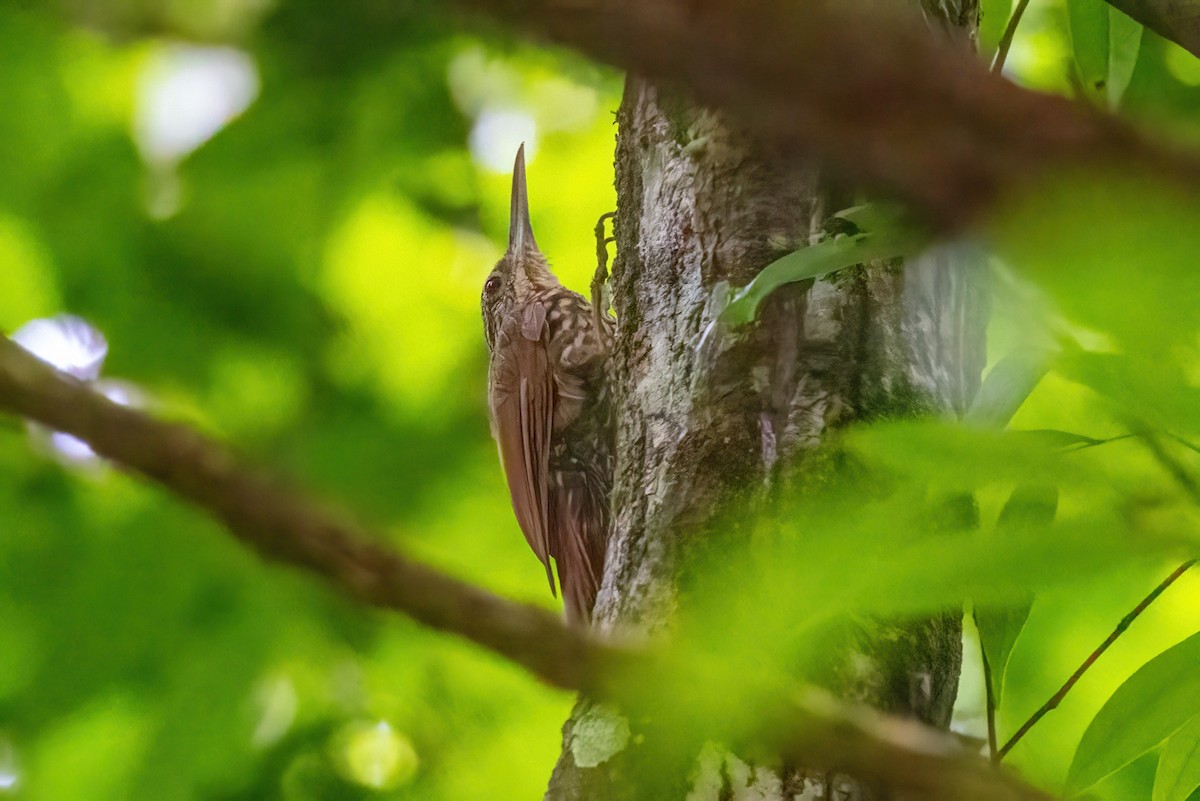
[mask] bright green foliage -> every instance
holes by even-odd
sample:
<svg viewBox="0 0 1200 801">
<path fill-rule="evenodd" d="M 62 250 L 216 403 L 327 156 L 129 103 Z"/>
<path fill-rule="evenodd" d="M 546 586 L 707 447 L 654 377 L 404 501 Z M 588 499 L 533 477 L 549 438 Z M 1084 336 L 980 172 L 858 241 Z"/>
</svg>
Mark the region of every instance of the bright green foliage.
<svg viewBox="0 0 1200 801">
<path fill-rule="evenodd" d="M 467 140 L 475 121 L 494 108 L 526 112 L 535 123 L 530 174 L 539 240 L 569 282 L 583 288 L 594 266 L 591 225 L 614 204 L 610 158 L 619 78 L 561 55 L 461 36 L 419 15 L 386 35 L 364 36 L 363 20 L 334 4 L 275 4 L 260 28 L 250 16 L 240 45 L 258 68 L 259 94 L 247 109 L 192 154 L 164 162 L 142 157 L 135 136 L 148 80 L 184 51 L 164 41 L 89 31 L 35 3 L 0 5 L 0 328 L 9 333 L 31 318 L 69 311 L 91 320 L 110 340 L 105 374 L 137 383 L 161 415 L 190 421 L 362 515 L 404 548 L 498 592 L 552 605 L 513 518 L 484 413 L 485 352 L 478 303 L 483 279 L 504 248 L 508 177 L 473 160 Z M 33 452 L 22 425 L 8 420 L 0 433 L 0 688 L 0 800 L 183 799 L 485 798 L 499 785 L 514 797 L 539 797 L 560 748 L 559 728 L 573 700 L 480 650 L 348 604 L 305 577 L 263 563 L 203 517 L 147 484 L 110 470 L 66 468 Z M 178 21 L 201 24 L 210 3 L 156 4 Z M 95 4 L 93 21 L 135 4 Z"/>
<path fill-rule="evenodd" d="M 1200 714 L 1198 714 L 1168 739 L 1159 760 L 1157 773 L 1154 780 L 1153 801 L 1186 801 L 1200 785 Z"/>
<path fill-rule="evenodd" d="M 1108 74 L 1106 86 L 1109 105 L 1114 108 L 1118 106 L 1131 80 L 1137 62 L 1144 30 L 1143 26 L 1113 7 L 1109 7 L 1109 23 Z"/>
<path fill-rule="evenodd" d="M 1020 602 L 1006 606 L 975 605 L 974 616 L 980 641 L 988 666 L 994 703 L 998 704 L 1002 701 L 1005 672 L 1017 639 L 1029 616 L 1034 600 L 1030 597 Z M 1001 511 L 996 527 L 998 536 L 1003 536 L 1006 529 L 1035 529 L 1047 527 L 1053 522 L 1057 508 L 1058 494 L 1055 488 L 1040 485 L 1024 484 L 1017 486 Z"/>
<path fill-rule="evenodd" d="M 1143 29 L 1141 25 L 1101 0 L 1066 0 L 1076 72 L 1081 87 L 1090 95 L 1105 99 L 1109 107 L 1117 107 L 1130 82 L 1138 59 Z"/>
<path fill-rule="evenodd" d="M 1174 734 L 1200 713 L 1197 702 L 1200 697 L 1200 671 L 1195 670 L 1200 661 L 1200 634 L 1196 634 L 1151 660 L 1122 685 L 1105 704 L 1085 732 L 1068 774 L 1067 793 L 1073 795 L 1082 792 L 1114 771 L 1128 764 Z"/>
<path fill-rule="evenodd" d="M 486 358 L 477 308 L 481 281 L 504 247 L 510 143 L 492 167 L 486 145 L 508 135 L 528 138 L 534 222 L 539 242 L 570 285 L 584 289 L 594 266 L 593 223 L 614 205 L 611 160 L 619 77 L 571 57 L 453 26 L 432 3 L 61 1 L 54 13 L 36 3 L 0 4 L 0 329 L 64 311 L 88 318 L 109 338 L 105 375 L 136 383 L 158 415 L 189 421 L 355 511 L 407 552 L 503 594 L 552 605 L 511 513 L 483 408 Z M 1002 209 L 979 234 L 997 255 L 988 377 L 965 426 L 950 420 L 883 421 L 836 438 L 767 520 L 739 511 L 683 578 L 677 653 L 697 679 L 685 686 L 646 678 L 649 722 L 596 712 L 576 750 L 592 762 L 631 742 L 662 777 L 687 775 L 701 739 L 744 735 L 800 676 L 814 676 L 854 622 L 974 607 L 996 682 L 1001 740 L 1021 724 L 1170 569 L 1198 549 L 1200 510 L 1188 482 L 1200 474 L 1200 203 L 1132 176 L 1064 175 Z M 454 799 L 539 796 L 561 747 L 559 728 L 573 700 L 479 649 L 347 603 L 305 577 L 264 564 L 204 518 L 148 485 L 106 468 L 65 466 L 34 451 L 24 426 L 12 420 L 0 430 L 0 744 L 0 801 L 127 799 Z M 1186 798 L 1195 783 L 1196 659 L 1172 656 L 1194 648 L 1200 582 L 1187 575 L 1156 602 L 1008 758 L 1026 777 L 1057 790 L 1074 758 L 1072 785 L 1111 800 L 1150 796 L 1153 748 L 1164 740 L 1155 800 Z M 1069 94 L 1071 61 L 1105 84 L 1105 95 L 1156 132 L 1200 142 L 1196 59 L 1120 22 L 1099 0 L 1032 3 L 1007 63 L 1018 81 Z M 255 67 L 257 88 L 244 110 L 194 149 L 164 152 L 141 135 L 155 79 L 196 55 L 174 39 L 227 42 Z M 755 302 L 778 282 L 806 279 L 864 258 L 909 252 L 908 230 L 881 252 L 872 221 L 855 218 L 856 231 L 785 257 L 729 311 L 750 322 Z M 985 2 L 984 47 L 993 47 L 1011 3 Z"/>
<path fill-rule="evenodd" d="M 1005 427 L 1049 370 L 1055 356 L 1052 352 L 1031 348 L 1021 348 L 1008 353 L 988 371 L 966 416 L 966 421 L 978 425 L 1001 428 Z"/>
</svg>

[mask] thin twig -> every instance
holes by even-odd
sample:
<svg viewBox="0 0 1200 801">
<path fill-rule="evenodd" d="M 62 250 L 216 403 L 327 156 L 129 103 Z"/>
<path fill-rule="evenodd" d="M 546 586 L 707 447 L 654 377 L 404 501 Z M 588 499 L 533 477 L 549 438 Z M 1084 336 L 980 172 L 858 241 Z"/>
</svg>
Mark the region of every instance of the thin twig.
<svg viewBox="0 0 1200 801">
<path fill-rule="evenodd" d="M 1030 0 L 1019 0 L 1010 18 L 999 42 L 997 51 L 991 68 L 994 73 L 1001 73 L 1003 68 L 1017 28 L 1028 5 Z"/>
<path fill-rule="evenodd" d="M 1181 445 L 1194 452 L 1200 453 L 1200 447 L 1186 439 L 1176 434 L 1169 434 L 1167 435 Z"/>
<path fill-rule="evenodd" d="M 1044 716 L 1058 706 L 1070 690 L 1090 667 L 1143 612 L 1170 586 L 1198 561 L 1194 559 L 1183 563 L 1162 582 L 1119 622 L 1116 628 L 1108 637 L 1082 664 L 1053 696 L 1027 720 L 1000 750 L 996 762 L 1003 758 L 1028 731 Z M 1200 485 L 1181 463 L 1170 454 L 1154 434 L 1146 431 L 1139 435 L 1152 453 L 1174 479 L 1196 502 L 1200 504 Z M 1130 428 L 1145 427 L 1131 424 Z"/>
<path fill-rule="evenodd" d="M 1072 453 L 1083 450 L 1122 441 L 1133 438 L 1139 437 L 1145 435 L 1141 432 L 1133 432 L 1102 439 L 1091 439 L 1088 441 L 1066 446 L 1063 450 L 1067 453 Z"/>
<path fill-rule="evenodd" d="M 1157 436 L 1151 433 L 1146 433 L 1143 437 L 1143 442 L 1166 471 L 1197 505 L 1200 505 L 1200 483 L 1189 471 L 1186 466 L 1167 450 Z"/>
<path fill-rule="evenodd" d="M 993 675 L 987 655 L 980 637 L 980 646 L 985 684 L 985 697 L 987 730 L 990 761 L 994 764 L 998 764 L 1000 758 L 997 747 L 996 716 L 996 702 L 993 687 Z"/>
<path fill-rule="evenodd" d="M 1195 564 L 1196 560 L 1190 560 L 1183 563 L 1142 600 L 1135 608 L 1120 621 L 1115 629 L 1097 649 L 1093 651 L 1054 695 L 1027 720 L 998 752 L 996 761 L 1003 759 L 1008 753 L 1028 732 L 1037 723 L 1047 714 L 1058 706 L 1083 675 L 1132 623 L 1169 587 Z"/>
</svg>

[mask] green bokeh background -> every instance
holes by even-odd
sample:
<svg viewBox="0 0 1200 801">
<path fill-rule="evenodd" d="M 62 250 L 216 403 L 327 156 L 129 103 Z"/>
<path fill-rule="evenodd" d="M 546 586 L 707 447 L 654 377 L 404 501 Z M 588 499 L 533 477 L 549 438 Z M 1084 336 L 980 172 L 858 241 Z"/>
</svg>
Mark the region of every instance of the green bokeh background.
<svg viewBox="0 0 1200 801">
<path fill-rule="evenodd" d="M 68 312 L 92 321 L 110 341 L 104 374 L 140 386 L 156 413 L 196 425 L 360 515 L 407 552 L 499 593 L 554 608 L 514 521 L 489 434 L 483 399 L 486 359 L 478 312 L 478 289 L 506 241 L 508 175 L 472 155 L 470 133 L 491 112 L 515 112 L 531 125 L 529 178 L 537 238 L 566 284 L 583 290 L 594 266 L 593 224 L 615 204 L 611 163 L 621 76 L 573 57 L 439 17 L 431 4 L 409 3 L 389 25 L 375 26 L 371 3 L 123 2 L 1 5 L 0 17 L 0 329 L 11 332 L 30 319 Z M 11 421 L 0 435 L 0 797 L 34 801 L 145 799 L 535 798 L 542 794 L 572 699 L 477 648 L 348 603 L 308 578 L 261 562 L 198 513 L 144 483 L 109 469 L 69 467 L 35 452 L 22 425 Z M 1170 568 L 1169 561 L 1097 578 L 1040 598 L 1013 657 L 1001 723 L 1010 733 Z M 197 149 L 168 162 L 147 157 L 137 132 L 150 89 L 179 59 L 187 37 L 239 48 L 255 65 L 259 91 L 250 106 Z M 1051 787 L 1061 782 L 1085 725 L 1118 684 L 1147 659 L 1195 630 L 1200 581 L 1189 576 L 1157 603 L 1013 755 L 1014 764 Z M 1200 132 L 1200 72 L 1191 56 L 1148 35 L 1124 105 L 1145 124 L 1187 139 Z M 1066 93 L 1070 44 L 1061 6 L 1035 1 L 1009 60 L 1016 79 Z M 1051 375 L 1018 414 L 1014 428 L 1060 428 L 1103 437 L 1121 432 L 1091 390 Z M 1001 281 L 991 345 L 995 358 L 1029 337 L 1027 295 Z M 1147 453 L 1127 441 L 1095 457 L 1133 487 L 1162 480 Z M 1142 760 L 1098 789 L 1110 798 L 1135 797 L 1154 767 Z M 982 692 L 976 665 L 968 662 L 960 708 L 963 725 L 977 729 Z M 1008 4 L 986 2 L 984 50 L 993 45 Z M 1178 361 L 1194 366 L 1195 338 Z"/>
</svg>

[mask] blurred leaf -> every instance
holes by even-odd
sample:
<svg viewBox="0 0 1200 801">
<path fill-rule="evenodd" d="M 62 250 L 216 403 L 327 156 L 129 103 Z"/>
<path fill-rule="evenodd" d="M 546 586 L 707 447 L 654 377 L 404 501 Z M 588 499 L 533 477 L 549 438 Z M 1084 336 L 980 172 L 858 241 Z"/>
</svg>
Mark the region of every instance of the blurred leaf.
<svg viewBox="0 0 1200 801">
<path fill-rule="evenodd" d="M 0 213 L 0 329 L 11 332 L 35 317 L 48 316 L 59 309 L 61 304 L 46 250 L 22 221 Z"/>
<path fill-rule="evenodd" d="M 1144 27 L 1111 5 L 1108 8 L 1109 21 L 1109 57 L 1107 87 L 1107 97 L 1110 108 L 1117 108 L 1132 78 L 1138 59 Z"/>
<path fill-rule="evenodd" d="M 996 482 L 1023 483 L 1033 474 L 1046 479 L 1049 484 L 1084 480 L 1086 471 L 1081 464 L 1065 459 L 1061 451 L 1061 437 L 1040 432 L 1002 432 L 928 421 L 910 421 L 884 424 L 856 430 L 847 434 L 846 443 L 849 450 L 868 462 L 904 474 L 911 479 L 970 489 Z"/>
<path fill-rule="evenodd" d="M 836 235 L 788 254 L 766 266 L 750 283 L 735 292 L 719 318 L 723 323 L 742 326 L 755 320 L 759 304 L 775 290 L 787 284 L 815 278 L 856 264 L 911 255 L 919 249 L 924 240 L 887 207 L 881 204 L 869 204 L 837 213 L 836 217 L 847 221 L 855 229 L 853 233 Z"/>
<path fill-rule="evenodd" d="M 1004 678 L 1011 652 L 1032 608 L 1033 600 L 1031 596 L 1026 601 L 1008 606 L 975 605 L 974 614 L 982 647 L 988 663 L 994 701 L 998 706 L 1003 696 Z M 997 536 L 1005 536 L 1005 529 L 1035 529 L 1047 527 L 1053 522 L 1057 509 L 1058 494 L 1055 488 L 1042 485 L 1020 485 L 1012 493 L 1001 512 L 997 527 Z"/>
<path fill-rule="evenodd" d="M 1176 435 L 1200 433 L 1200 389 L 1187 383 L 1180 370 L 1168 362 L 1152 362 L 1132 356 L 1075 351 L 1065 355 L 1059 362 L 1058 371 L 1068 378 L 1083 384 L 1106 398 L 1121 417 Z"/>
<path fill-rule="evenodd" d="M 1200 198 L 1129 174 L 1069 172 L 1047 181 L 995 218 L 995 239 L 1000 256 L 1022 275 L 1048 293 L 1053 302 L 1070 321 L 1085 328 L 1098 349 L 1123 352 L 1154 363 L 1159 370 L 1178 366 L 1181 344 L 1194 343 L 1200 320 L 1200 271 L 1195 269 L 1195 253 L 1200 251 L 1200 231 L 1193 222 L 1200 217 Z M 1155 235 L 1169 230 L 1170 236 Z"/>
<path fill-rule="evenodd" d="M 1200 785 L 1200 713 L 1168 739 L 1159 760 L 1153 788 L 1153 801 L 1186 801 Z"/>
<path fill-rule="evenodd" d="M 30 801 L 56 801 L 63 799 L 118 797 L 136 772 L 146 752 L 150 733 L 147 713 L 128 697 L 110 696 L 96 699 L 64 719 L 55 721 L 38 744 L 28 783 Z"/>
<path fill-rule="evenodd" d="M 331 746 L 335 755 L 335 763 L 346 780 L 378 790 L 393 789 L 411 781 L 418 770 L 419 760 L 413 745 L 406 736 L 384 721 L 373 723 L 357 721 L 343 728 L 336 736 Z"/>
<path fill-rule="evenodd" d="M 1109 74 L 1109 18 L 1108 5 L 1102 0 L 1067 0 L 1066 4 L 1074 62 L 1081 82 L 1089 91 L 1104 92 Z"/>
<path fill-rule="evenodd" d="M 1116 108 L 1130 82 L 1139 54 L 1143 26 L 1101 0 L 1066 0 L 1074 61 L 1081 84 L 1089 92 L 1105 98 L 1110 108 Z"/>
<path fill-rule="evenodd" d="M 1028 618 L 1032 605 L 1032 599 L 1027 602 L 1008 606 L 997 607 L 977 605 L 974 609 L 974 618 L 979 634 L 991 681 L 992 700 L 998 707 L 1003 697 L 1004 679 L 1010 655 L 1018 637 Z"/>
<path fill-rule="evenodd" d="M 499 48 L 545 124 L 535 169 L 574 190 L 539 202 L 539 242 L 587 281 L 594 245 L 584 231 L 612 204 L 611 147 L 620 80 L 570 55 L 452 32 L 421 4 L 400 8 L 332 7 L 310 0 L 273 4 L 133 1 L 126 5 L 145 25 L 101 37 L 91 26 L 115 22 L 115 4 L 0 4 L 0 327 L 11 332 L 32 318 L 72 313 L 94 322 L 111 345 L 104 374 L 138 384 L 158 412 L 235 440 L 237 449 L 300 478 L 460 573 L 498 589 L 543 599 L 525 578 L 533 566 L 516 527 L 485 421 L 486 350 L 478 319 L 479 287 L 500 250 L 507 211 L 507 180 L 480 167 L 467 143 L 475 118 L 454 103 L 447 80 L 449 64 L 464 49 Z M 192 511 L 116 471 L 71 474 L 31 453 L 22 427 L 0 424 L 0 513 L 8 521 L 0 545 L 0 740 L 12 735 L 23 798 L 255 801 L 289 795 L 326 800 L 383 796 L 340 777 L 323 735 L 356 720 L 392 720 L 424 760 L 404 792 L 431 801 L 488 796 L 498 786 L 522 798 L 541 792 L 561 746 L 558 730 L 572 700 L 494 658 L 332 599 L 319 584 L 267 567 Z M 253 4 L 268 18 L 231 44 L 256 66 L 261 90 L 251 107 L 179 163 L 147 163 L 133 134 L 154 96 L 174 133 L 184 135 L 197 108 L 226 102 L 220 82 L 155 93 L 153 62 L 174 28 L 217 35 L 205 17 L 238 17 Z M 402 747 L 371 752 L 369 741 L 355 750 L 363 775 L 391 763 L 390 780 L 403 775 Z M 295 697 L 267 719 L 259 695 L 267 683 L 284 683 Z M 571 118 L 551 116 L 570 102 Z"/>
<path fill-rule="evenodd" d="M 1015 432 L 1021 436 L 1030 437 L 1055 446 L 1071 452 L 1099 446 L 1113 442 L 1125 440 L 1133 436 L 1132 434 L 1124 434 L 1107 438 L 1096 438 L 1076 433 L 1051 429 L 1035 429 Z"/>
<path fill-rule="evenodd" d="M 1004 428 L 1013 416 L 1051 367 L 1055 353 L 1046 350 L 1023 348 L 1008 353 L 990 370 L 965 417 L 965 421 L 989 428 Z"/>
<path fill-rule="evenodd" d="M 1055 519 L 1058 503 L 1058 492 L 1056 488 L 1037 484 L 1024 484 L 1017 487 L 1009 498 L 1002 510 L 997 525 L 998 529 L 1015 528 L 1028 528 L 1049 525 Z"/>
<path fill-rule="evenodd" d="M 1032 592 L 1070 585 L 1086 577 L 1129 568 L 1172 546 L 1167 540 L 1134 535 L 1133 523 L 1105 476 L 1092 474 L 1053 442 L 1027 436 L 929 423 L 882 424 L 847 434 L 844 469 L 808 466 L 823 476 L 823 488 L 803 493 L 794 503 L 772 511 L 757 525 L 751 548 L 738 536 L 725 547 L 713 540 L 714 554 L 695 570 L 686 592 L 690 635 L 723 654 L 746 653 L 748 659 L 802 665 L 824 653 L 822 624 L 851 615 L 920 615 L 960 605 L 967 596 L 983 609 L 1026 605 Z M 971 494 L 990 487 L 1027 483 L 1031 477 L 1058 479 L 1071 495 L 1070 512 L 1055 521 L 1053 491 L 1023 487 L 1003 516 L 1004 532 L 964 530 L 962 524 L 974 517 Z M 863 561 L 862 553 L 887 553 L 887 559 Z"/>
<path fill-rule="evenodd" d="M 1067 795 L 1077 795 L 1147 752 L 1178 731 L 1200 712 L 1200 646 L 1200 634 L 1195 634 L 1159 655 L 1144 665 L 1126 681 L 1102 707 L 1085 732 L 1070 766 L 1066 783 Z"/>
</svg>

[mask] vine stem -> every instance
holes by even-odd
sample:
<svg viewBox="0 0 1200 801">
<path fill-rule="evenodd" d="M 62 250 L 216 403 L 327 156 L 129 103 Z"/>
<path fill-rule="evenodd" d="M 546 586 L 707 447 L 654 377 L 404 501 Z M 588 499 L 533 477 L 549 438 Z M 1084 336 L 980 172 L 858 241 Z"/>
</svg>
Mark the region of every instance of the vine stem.
<svg viewBox="0 0 1200 801">
<path fill-rule="evenodd" d="M 992 764 L 998 764 L 1000 757 L 997 747 L 996 708 L 996 702 L 993 687 L 993 675 L 986 652 L 982 647 L 981 641 L 980 650 L 984 674 L 988 751 Z"/>
<path fill-rule="evenodd" d="M 1097 649 L 1092 652 L 1054 695 L 1027 720 L 996 754 L 994 761 L 999 763 L 1028 732 L 1036 724 L 1047 714 L 1058 706 L 1083 675 L 1116 640 L 1160 595 L 1196 563 L 1194 559 L 1183 563 L 1156 587 L 1129 613 L 1120 621 L 1115 629 Z"/>
<path fill-rule="evenodd" d="M 991 68 L 992 72 L 999 74 L 1003 68 L 1017 28 L 1029 3 L 1029 0 L 1019 0 L 1011 16 L 999 42 L 997 51 Z"/>
</svg>

